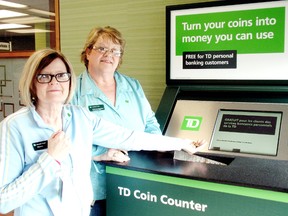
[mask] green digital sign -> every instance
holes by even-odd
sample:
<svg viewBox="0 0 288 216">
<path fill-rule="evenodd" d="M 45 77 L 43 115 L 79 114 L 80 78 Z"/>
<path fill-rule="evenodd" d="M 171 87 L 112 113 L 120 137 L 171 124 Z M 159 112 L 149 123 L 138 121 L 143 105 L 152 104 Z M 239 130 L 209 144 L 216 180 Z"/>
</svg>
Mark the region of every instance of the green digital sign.
<svg viewBox="0 0 288 216">
<path fill-rule="evenodd" d="M 284 53 L 285 31 L 285 7 L 279 7 L 277 8 L 273 8 L 235 11 L 231 12 L 222 12 L 214 13 L 176 16 L 176 52 L 180 57 L 184 52 L 193 51 L 200 51 L 237 50 L 237 54 L 270 53 Z"/>
<path fill-rule="evenodd" d="M 288 0 L 283 0 L 279 1 L 251 1 L 247 2 L 237 1 L 222 1 L 166 6 L 166 18 L 167 22 L 166 27 L 167 47 L 166 51 L 167 73 L 167 84 L 190 84 L 201 83 L 201 85 L 210 84 L 247 84 L 247 80 L 251 84 L 278 84 L 287 83 L 288 79 L 288 75 L 287 71 L 288 67 L 288 48 L 287 44 L 288 34 L 288 15 L 287 11 L 288 5 Z"/>
</svg>

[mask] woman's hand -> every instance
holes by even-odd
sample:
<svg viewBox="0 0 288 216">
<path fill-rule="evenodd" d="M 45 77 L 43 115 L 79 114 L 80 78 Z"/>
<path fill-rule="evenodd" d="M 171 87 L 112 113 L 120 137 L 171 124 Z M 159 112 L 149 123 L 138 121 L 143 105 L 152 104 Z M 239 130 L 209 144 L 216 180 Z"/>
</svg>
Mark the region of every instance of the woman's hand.
<svg viewBox="0 0 288 216">
<path fill-rule="evenodd" d="M 94 156 L 93 159 L 93 160 L 98 161 L 109 161 L 122 162 L 126 162 L 130 160 L 130 159 L 127 152 L 125 151 L 120 150 L 116 149 L 108 149 L 108 151 L 107 152 L 103 154 L 98 156 Z"/>
<path fill-rule="evenodd" d="M 53 157 L 56 161 L 60 162 L 66 157 L 67 157 L 71 149 L 71 143 L 70 138 L 66 136 L 66 135 L 63 131 L 59 131 L 54 133 L 53 133 L 51 137 L 49 138 L 48 143 L 48 149 L 47 151 L 49 155 Z"/>
<path fill-rule="evenodd" d="M 195 141 L 192 141 L 184 148 L 182 150 L 190 154 L 192 154 L 196 153 L 196 152 L 201 150 L 207 145 L 207 141 L 205 140 L 199 140 Z"/>
</svg>

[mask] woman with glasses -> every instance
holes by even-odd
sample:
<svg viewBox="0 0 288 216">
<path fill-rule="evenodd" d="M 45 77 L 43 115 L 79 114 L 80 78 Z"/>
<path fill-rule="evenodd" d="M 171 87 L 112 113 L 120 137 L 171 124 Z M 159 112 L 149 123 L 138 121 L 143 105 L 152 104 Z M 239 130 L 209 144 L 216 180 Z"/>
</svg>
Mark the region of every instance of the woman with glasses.
<svg viewBox="0 0 288 216">
<path fill-rule="evenodd" d="M 69 62 L 60 52 L 50 49 L 45 49 L 36 52 L 26 61 L 20 80 L 19 87 L 23 102 L 26 106 L 5 118 L 0 124 L 0 213 L 7 213 L 14 210 L 14 216 L 25 216 L 30 215 L 53 216 L 88 216 L 90 212 L 90 205 L 93 198 L 90 174 L 92 144 L 107 147 L 126 150 L 184 150 L 192 154 L 197 150 L 196 146 L 203 143 L 151 134 L 129 130 L 106 121 L 92 114 L 84 108 L 68 104 L 73 95 L 76 80 L 75 75 Z"/>
<path fill-rule="evenodd" d="M 139 131 L 143 131 L 155 134 L 161 134 L 161 130 L 149 103 L 138 80 L 120 73 L 118 69 L 122 63 L 124 52 L 125 42 L 121 34 L 117 29 L 108 26 L 102 28 L 100 27 L 92 29 L 89 34 L 81 54 L 81 60 L 84 64 L 86 69 L 78 78 L 76 93 L 71 103 L 86 107 L 92 113 L 116 124 L 128 128 Z M 91 171 L 91 178 L 93 186 L 94 200 L 91 206 L 91 216 L 106 216 L 106 182 L 105 165 L 93 160 Z M 98 148 L 93 151 L 93 155 L 98 155 L 97 161 L 109 160 L 123 162 L 121 161 L 130 159 L 125 154 L 118 150 L 102 148 Z"/>
</svg>

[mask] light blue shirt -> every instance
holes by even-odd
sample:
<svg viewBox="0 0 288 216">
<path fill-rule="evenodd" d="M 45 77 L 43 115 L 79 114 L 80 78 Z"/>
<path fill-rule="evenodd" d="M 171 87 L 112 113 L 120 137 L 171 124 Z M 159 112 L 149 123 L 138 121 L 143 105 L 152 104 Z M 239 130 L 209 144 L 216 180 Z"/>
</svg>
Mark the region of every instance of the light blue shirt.
<svg viewBox="0 0 288 216">
<path fill-rule="evenodd" d="M 142 150 L 181 150 L 191 141 L 134 131 L 115 125 L 92 114 L 85 109 L 78 106 L 65 105 L 62 112 L 63 126 L 63 131 L 70 137 L 72 145 L 72 151 L 66 159 L 61 162 L 61 167 L 47 152 L 45 146 L 41 150 L 41 144 L 48 140 L 54 131 L 53 128 L 46 124 L 38 114 L 34 107 L 28 108 L 23 108 L 7 117 L 0 124 L 0 213 L 6 213 L 14 209 L 14 216 L 28 216 L 35 215 L 48 216 L 52 215 L 59 216 L 68 215 L 66 210 L 76 209 L 82 212 L 76 215 L 89 215 L 92 198 L 92 190 L 90 178 L 91 152 L 92 143 L 96 144 L 92 147 L 97 151 L 98 145 L 110 148 L 114 148 L 137 151 Z M 74 184 L 69 184 L 68 191 L 74 196 L 66 196 L 63 200 L 63 186 L 65 189 L 65 181 L 61 187 L 62 176 L 67 176 Z M 75 202 L 75 206 L 70 204 Z"/>
<path fill-rule="evenodd" d="M 88 72 L 84 71 L 78 78 L 76 93 L 72 101 L 73 104 L 81 105 L 86 108 L 92 113 L 116 124 L 124 127 L 139 131 L 143 131 L 155 134 L 161 134 L 161 130 L 149 103 L 138 80 L 132 78 L 117 72 L 114 73 L 114 77 L 116 82 L 116 100 L 115 107 L 97 86 L 90 76 Z M 106 199 L 106 176 L 105 167 L 103 164 L 93 161 L 91 169 L 91 179 L 93 187 L 94 199 L 99 200 Z M 99 147 L 97 151 L 93 151 L 93 154 L 100 155 L 107 151 L 107 149 Z"/>
</svg>

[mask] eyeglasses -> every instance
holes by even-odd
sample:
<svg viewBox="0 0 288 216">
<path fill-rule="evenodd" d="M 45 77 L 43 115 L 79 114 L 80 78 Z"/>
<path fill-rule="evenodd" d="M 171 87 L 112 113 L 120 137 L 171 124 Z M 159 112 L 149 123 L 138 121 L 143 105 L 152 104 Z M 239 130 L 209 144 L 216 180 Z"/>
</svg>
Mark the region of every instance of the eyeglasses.
<svg viewBox="0 0 288 216">
<path fill-rule="evenodd" d="M 36 75 L 36 80 L 40 83 L 50 83 L 52 80 L 54 76 L 55 78 L 58 82 L 65 82 L 69 81 L 71 77 L 71 73 L 65 72 L 61 73 L 59 73 L 54 75 L 50 74 L 40 74 Z"/>
<path fill-rule="evenodd" d="M 104 54 L 108 52 L 111 52 L 113 56 L 118 57 L 120 57 L 122 53 L 120 50 L 114 49 L 109 50 L 109 49 L 105 47 L 100 47 L 102 46 L 98 47 L 94 46 L 93 47 L 92 49 L 97 51 L 102 54 Z"/>
</svg>

